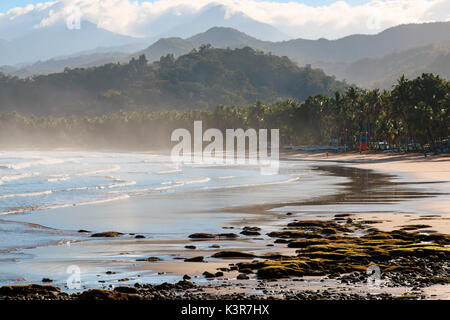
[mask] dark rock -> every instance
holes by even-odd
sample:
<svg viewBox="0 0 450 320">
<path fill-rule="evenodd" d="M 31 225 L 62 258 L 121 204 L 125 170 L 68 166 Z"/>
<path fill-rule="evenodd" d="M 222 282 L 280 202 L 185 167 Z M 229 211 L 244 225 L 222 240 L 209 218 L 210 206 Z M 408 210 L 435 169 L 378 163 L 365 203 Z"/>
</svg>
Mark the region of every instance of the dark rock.
<svg viewBox="0 0 450 320">
<path fill-rule="evenodd" d="M 152 262 L 156 262 L 163 261 L 163 259 L 156 257 L 149 257 L 147 258 L 138 259 L 135 261 L 141 261 Z"/>
<path fill-rule="evenodd" d="M 261 228 L 257 227 L 249 227 L 247 226 L 242 229 L 245 231 L 261 231 Z"/>
<path fill-rule="evenodd" d="M 124 286 L 120 287 L 116 287 L 114 290 L 114 291 L 128 294 L 134 294 L 138 293 L 137 289 L 132 287 L 127 287 Z"/>
<path fill-rule="evenodd" d="M 139 295 L 120 292 L 119 291 L 115 291 L 99 289 L 91 289 L 93 290 L 88 290 L 80 294 L 79 297 L 80 300 L 87 300 L 91 301 L 100 300 L 107 300 L 111 301 L 120 300 L 140 300 L 141 298 Z"/>
<path fill-rule="evenodd" d="M 189 238 L 200 239 L 206 239 L 217 238 L 217 235 L 213 234 L 201 233 L 195 233 L 190 235 L 189 234 Z"/>
<path fill-rule="evenodd" d="M 247 253 L 238 251 L 234 251 L 231 250 L 227 251 L 221 251 L 216 253 L 211 257 L 218 258 L 252 258 L 256 257 L 255 255 L 251 253 Z"/>
<path fill-rule="evenodd" d="M 237 238 L 240 237 L 236 234 L 232 233 L 211 234 L 205 233 L 196 233 L 189 235 L 189 238 L 196 239 L 205 239 L 224 238 Z"/>
<path fill-rule="evenodd" d="M 245 274 L 239 274 L 237 277 L 238 280 L 248 280 L 249 278 L 249 276 Z"/>
<path fill-rule="evenodd" d="M 184 275 L 183 278 L 183 280 L 191 280 L 191 277 L 188 275 Z"/>
<path fill-rule="evenodd" d="M 204 277 L 207 278 L 215 278 L 215 275 L 207 271 L 206 270 L 203 274 Z"/>
<path fill-rule="evenodd" d="M 196 257 L 188 258 L 183 261 L 187 262 L 204 262 L 204 257 L 202 256 L 198 256 Z"/>
<path fill-rule="evenodd" d="M 136 235 L 135 238 L 138 239 L 143 239 L 146 237 L 142 235 Z"/>
<path fill-rule="evenodd" d="M 254 236 L 259 235 L 261 234 L 257 231 L 243 230 L 245 231 L 239 232 L 243 235 L 250 236 Z"/>
<path fill-rule="evenodd" d="M 195 250 L 196 248 L 197 247 L 192 245 L 188 245 L 184 247 L 187 249 Z"/>
<path fill-rule="evenodd" d="M 42 281 L 44 283 L 49 283 L 53 282 L 53 280 L 49 278 L 43 278 Z"/>
<path fill-rule="evenodd" d="M 245 274 L 252 274 L 253 272 L 251 269 L 247 268 L 242 268 L 244 269 L 239 269 L 239 272 Z"/>
<path fill-rule="evenodd" d="M 47 285 L 42 285 L 30 284 L 32 285 L 16 286 L 4 286 L 0 288 L 0 296 L 8 296 L 12 297 L 21 296 L 40 295 L 47 296 L 55 296 L 60 293 L 60 289 L 56 287 Z"/>
<path fill-rule="evenodd" d="M 97 233 L 92 234 L 91 237 L 117 237 L 123 235 L 123 233 L 110 231 L 109 232 L 105 232 Z"/>
<path fill-rule="evenodd" d="M 222 233 L 218 235 L 220 239 L 221 238 L 226 238 L 231 239 L 238 238 L 240 237 L 236 234 L 234 233 Z"/>
</svg>

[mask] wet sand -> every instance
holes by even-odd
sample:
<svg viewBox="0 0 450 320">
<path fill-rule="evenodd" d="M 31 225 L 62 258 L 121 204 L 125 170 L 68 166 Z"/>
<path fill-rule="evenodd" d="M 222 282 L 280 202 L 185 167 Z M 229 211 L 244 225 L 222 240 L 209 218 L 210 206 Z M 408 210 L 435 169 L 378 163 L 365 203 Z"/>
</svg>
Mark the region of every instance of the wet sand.
<svg viewBox="0 0 450 320">
<path fill-rule="evenodd" d="M 291 159 L 310 161 L 334 161 L 340 165 L 351 168 L 367 169 L 376 172 L 391 175 L 391 180 L 400 183 L 414 183 L 430 190 L 430 194 L 436 192 L 434 196 L 405 205 L 406 211 L 421 212 L 419 216 L 406 213 L 378 212 L 373 218 L 383 222 L 376 226 L 387 231 L 398 229 L 406 225 L 414 225 L 421 224 L 431 226 L 423 230 L 450 234 L 450 155 L 429 155 L 425 158 L 422 154 L 402 154 L 370 153 L 366 154 L 354 153 L 339 154 L 331 153 L 296 153 L 286 156 Z M 366 213 L 359 216 L 360 219 L 367 218 Z"/>
</svg>

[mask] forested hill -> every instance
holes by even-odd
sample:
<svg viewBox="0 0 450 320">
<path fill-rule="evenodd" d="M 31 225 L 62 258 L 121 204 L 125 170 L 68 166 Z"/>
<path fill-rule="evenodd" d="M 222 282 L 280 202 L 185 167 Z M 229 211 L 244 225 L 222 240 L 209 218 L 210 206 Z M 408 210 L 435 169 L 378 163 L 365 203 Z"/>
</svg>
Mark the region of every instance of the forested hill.
<svg viewBox="0 0 450 320">
<path fill-rule="evenodd" d="M 66 69 L 64 72 L 24 79 L 0 75 L 0 111 L 15 111 L 25 114 L 68 116 L 69 115 L 96 115 L 122 110 L 143 110 L 152 111 L 172 109 L 212 108 L 220 104 L 248 105 L 258 100 L 270 103 L 280 98 L 292 98 L 299 101 L 305 100 L 308 96 L 320 94 L 331 95 L 336 91 L 342 91 L 347 85 L 327 75 L 321 70 L 298 66 L 286 57 L 280 57 L 255 51 L 248 47 L 241 49 L 216 49 L 204 46 L 176 59 L 172 55 L 168 55 L 151 64 L 142 56 L 125 64 L 108 64 L 98 67 L 83 69 Z"/>
</svg>

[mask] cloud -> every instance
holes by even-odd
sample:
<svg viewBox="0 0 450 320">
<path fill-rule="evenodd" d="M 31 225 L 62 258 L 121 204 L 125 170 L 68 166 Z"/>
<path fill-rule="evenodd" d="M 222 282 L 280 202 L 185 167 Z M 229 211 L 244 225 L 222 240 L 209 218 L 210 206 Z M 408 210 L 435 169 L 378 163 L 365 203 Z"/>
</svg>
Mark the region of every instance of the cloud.
<svg viewBox="0 0 450 320">
<path fill-rule="evenodd" d="M 368 3 L 359 5 L 351 5 L 344 1 L 337 1 L 329 5 L 314 7 L 297 2 L 283 2 L 259 0 L 156 0 L 152 2 L 128 0 L 62 0 L 12 9 L 0 17 L 0 29 L 21 25 L 15 21 L 31 24 L 35 27 L 45 27 L 64 21 L 67 15 L 67 7 L 79 6 L 84 19 L 91 21 L 108 30 L 124 34 L 139 36 L 156 36 L 167 31 L 176 26 L 191 21 L 206 5 L 219 4 L 227 7 L 226 16 L 230 17 L 233 13 L 241 12 L 258 21 L 271 24 L 292 37 L 310 38 L 314 39 L 322 37 L 333 39 L 356 33 L 375 33 L 392 26 L 405 23 L 414 23 L 450 20 L 450 0 L 374 0 Z"/>
</svg>

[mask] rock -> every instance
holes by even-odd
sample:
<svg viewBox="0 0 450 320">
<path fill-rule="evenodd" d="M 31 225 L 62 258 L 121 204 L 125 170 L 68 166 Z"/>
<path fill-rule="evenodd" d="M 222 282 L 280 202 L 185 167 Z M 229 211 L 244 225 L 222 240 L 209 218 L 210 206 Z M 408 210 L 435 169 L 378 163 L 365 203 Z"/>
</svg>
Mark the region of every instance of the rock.
<svg viewBox="0 0 450 320">
<path fill-rule="evenodd" d="M 123 293 L 132 294 L 137 294 L 138 292 L 138 290 L 136 288 L 123 286 L 121 287 L 116 287 L 114 290 L 114 291 Z"/>
<path fill-rule="evenodd" d="M 250 236 L 260 235 L 261 234 L 257 231 L 243 230 L 245 231 L 239 232 L 243 235 Z"/>
<path fill-rule="evenodd" d="M 249 227 L 247 226 L 243 228 L 243 230 L 248 231 L 261 231 L 261 228 L 257 227 Z"/>
<path fill-rule="evenodd" d="M 11 297 L 24 296 L 29 296 L 40 295 L 48 297 L 54 297 L 60 293 L 60 289 L 56 287 L 48 285 L 42 285 L 30 284 L 32 285 L 14 286 L 4 286 L 0 288 L 0 296 L 7 296 Z"/>
<path fill-rule="evenodd" d="M 200 239 L 208 239 L 214 238 L 218 237 L 214 234 L 200 233 L 195 233 L 190 235 L 189 234 L 189 238 Z"/>
<path fill-rule="evenodd" d="M 249 276 L 245 274 L 239 274 L 237 277 L 238 280 L 248 280 L 249 278 Z"/>
<path fill-rule="evenodd" d="M 187 281 L 185 280 L 191 280 L 191 277 L 189 275 L 185 275 L 183 276 L 183 280 Z"/>
<path fill-rule="evenodd" d="M 218 258 L 252 258 L 256 257 L 255 255 L 251 253 L 247 253 L 238 251 L 234 251 L 231 250 L 227 251 L 221 251 L 216 253 L 211 257 Z"/>
<path fill-rule="evenodd" d="M 107 232 L 95 233 L 90 236 L 92 237 L 117 237 L 123 235 L 123 233 L 111 231 Z"/>
<path fill-rule="evenodd" d="M 91 289 L 93 290 L 88 290 L 80 294 L 79 297 L 80 300 L 88 300 L 92 301 L 99 300 L 108 300 L 112 301 L 119 300 L 126 300 L 124 301 L 133 300 L 141 300 L 141 297 L 139 295 L 120 292 L 119 291 L 115 291 L 99 289 Z"/>
<path fill-rule="evenodd" d="M 156 262 L 163 261 L 163 259 L 156 257 L 147 257 L 149 258 L 138 259 L 135 261 L 141 261 L 152 262 Z"/>
<path fill-rule="evenodd" d="M 194 284 L 189 281 L 184 280 L 176 283 L 174 287 L 176 289 L 181 289 L 185 290 L 187 289 L 194 288 L 195 286 Z"/>
<path fill-rule="evenodd" d="M 108 275 L 112 275 L 117 273 L 112 271 L 111 271 L 107 271 L 106 274 Z"/>
<path fill-rule="evenodd" d="M 78 233 L 89 233 L 91 232 L 83 229 L 80 229 L 79 231 L 78 229 Z"/>
<path fill-rule="evenodd" d="M 203 274 L 204 277 L 207 278 L 215 278 L 215 275 L 207 271 L 206 270 Z"/>
<path fill-rule="evenodd" d="M 44 283 L 49 283 L 53 282 L 53 280 L 49 278 L 43 278 L 41 281 Z"/>
<path fill-rule="evenodd" d="M 334 217 L 341 217 L 339 218 L 347 217 L 351 216 L 351 214 L 344 213 L 342 214 L 335 214 Z"/>
<path fill-rule="evenodd" d="M 142 235 L 136 235 L 135 238 L 138 239 L 143 239 L 146 237 Z"/>
<path fill-rule="evenodd" d="M 216 272 L 215 275 L 215 277 L 220 277 L 224 276 L 224 273 L 222 272 Z"/>
<path fill-rule="evenodd" d="M 236 234 L 232 233 L 211 234 L 203 233 L 195 233 L 190 235 L 189 234 L 189 238 L 196 239 L 204 239 L 223 238 L 227 238 L 231 239 L 240 237 Z"/>
<path fill-rule="evenodd" d="M 222 234 L 218 234 L 219 238 L 227 238 L 231 239 L 238 238 L 240 237 L 236 234 L 234 233 L 220 233 Z"/>
<path fill-rule="evenodd" d="M 210 245 L 209 248 L 220 248 L 220 245 L 214 244 L 215 245 Z"/>
<path fill-rule="evenodd" d="M 245 274 L 252 274 L 253 272 L 251 269 L 247 268 L 242 268 L 244 269 L 239 269 L 239 272 Z"/>
<path fill-rule="evenodd" d="M 202 256 L 198 256 L 196 257 L 188 258 L 183 261 L 187 262 L 204 262 L 204 257 Z"/>
<path fill-rule="evenodd" d="M 196 248 L 197 247 L 192 245 L 188 245 L 184 247 L 187 249 L 195 250 Z"/>
<path fill-rule="evenodd" d="M 286 215 L 289 216 L 293 215 L 293 213 L 291 212 L 287 212 Z"/>
</svg>

